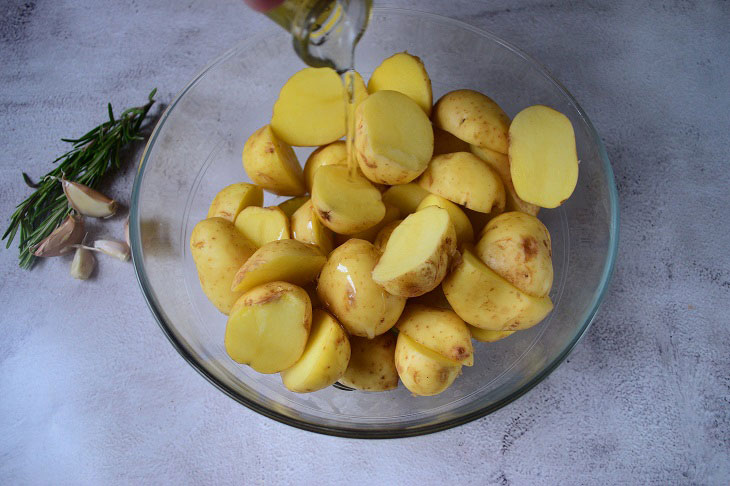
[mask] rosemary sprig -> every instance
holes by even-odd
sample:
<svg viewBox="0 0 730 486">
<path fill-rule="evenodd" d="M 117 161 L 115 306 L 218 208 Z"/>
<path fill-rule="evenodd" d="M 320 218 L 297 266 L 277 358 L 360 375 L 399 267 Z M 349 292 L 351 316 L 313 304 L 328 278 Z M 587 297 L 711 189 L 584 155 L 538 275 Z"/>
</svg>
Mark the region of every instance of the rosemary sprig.
<svg viewBox="0 0 730 486">
<path fill-rule="evenodd" d="M 54 160 L 58 165 L 35 184 L 37 188 L 31 195 L 18 205 L 2 238 L 7 240 L 6 248 L 9 248 L 17 234 L 19 238 L 19 266 L 26 269 L 32 268 L 36 258 L 33 254 L 34 248 L 59 225 L 71 211 L 58 179 L 60 177 L 96 188 L 107 173 L 120 167 L 120 149 L 130 142 L 136 140 L 144 140 L 140 134 L 142 123 L 155 101 L 156 88 L 148 96 L 148 101 L 145 105 L 127 109 L 116 119 L 111 104 L 108 104 L 109 121 L 103 123 L 77 139 L 61 139 L 71 144 L 73 148 Z M 23 180 L 32 187 L 32 180 L 23 172 Z"/>
</svg>

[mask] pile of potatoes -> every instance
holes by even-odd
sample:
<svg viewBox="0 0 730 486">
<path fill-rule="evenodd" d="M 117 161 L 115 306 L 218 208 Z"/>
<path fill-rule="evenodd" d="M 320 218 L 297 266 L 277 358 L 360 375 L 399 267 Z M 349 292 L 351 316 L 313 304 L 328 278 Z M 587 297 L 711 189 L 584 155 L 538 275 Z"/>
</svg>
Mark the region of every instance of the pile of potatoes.
<svg viewBox="0 0 730 486">
<path fill-rule="evenodd" d="M 441 394 L 475 360 L 472 339 L 490 343 L 539 323 L 554 307 L 548 295 L 553 281 L 550 233 L 536 216 L 540 208 L 555 208 L 570 196 L 577 182 L 578 164 L 572 124 L 563 114 L 544 106 L 527 107 L 511 120 L 491 98 L 473 90 L 447 92 L 434 106 L 430 79 L 420 59 L 405 52 L 389 57 L 375 70 L 367 86 L 359 74 L 353 73 L 355 130 L 353 149 L 357 167 L 348 168 L 345 140 L 345 92 L 339 76 L 329 68 L 306 68 L 293 75 L 281 89 L 270 123 L 251 134 L 243 149 L 243 167 L 253 183 L 235 183 L 218 192 L 205 219 L 195 226 L 189 242 L 204 293 L 228 319 L 224 344 L 231 358 L 262 373 L 280 373 L 284 386 L 295 392 L 313 392 L 338 382 L 361 391 L 383 391 L 396 388 L 400 380 L 415 396 Z M 302 168 L 291 146 L 317 146 Z M 277 206 L 263 207 L 263 190 L 289 198 Z"/>
</svg>

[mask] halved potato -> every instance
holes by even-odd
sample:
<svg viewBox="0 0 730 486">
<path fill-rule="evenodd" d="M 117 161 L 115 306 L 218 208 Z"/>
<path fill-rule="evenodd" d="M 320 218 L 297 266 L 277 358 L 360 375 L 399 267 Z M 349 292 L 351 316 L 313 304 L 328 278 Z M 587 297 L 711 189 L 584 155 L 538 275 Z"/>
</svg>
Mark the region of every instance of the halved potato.
<svg viewBox="0 0 730 486">
<path fill-rule="evenodd" d="M 430 117 L 433 101 L 431 82 L 421 59 L 406 52 L 402 52 L 385 59 L 373 72 L 368 83 L 368 90 L 370 94 L 383 90 L 392 90 L 405 94 L 420 106 L 426 115 Z"/>
<path fill-rule="evenodd" d="M 402 218 L 416 211 L 420 202 L 430 193 L 415 182 L 406 184 L 396 185 L 388 188 L 383 194 L 382 199 L 384 203 L 396 206 L 400 211 Z"/>
<path fill-rule="evenodd" d="M 434 289 L 443 279 L 447 272 L 450 260 L 456 249 L 456 236 L 453 224 L 447 211 L 435 206 L 429 206 L 408 216 L 404 221 L 395 228 L 388 241 L 384 251 L 372 273 L 372 279 L 390 293 L 404 297 L 413 297 L 421 295 Z"/>
<path fill-rule="evenodd" d="M 327 255 L 333 250 L 333 232 L 328 228 L 324 226 L 317 216 L 311 200 L 308 200 L 291 216 L 291 227 L 292 237 L 299 241 L 315 245 L 321 250 L 323 254 Z"/>
<path fill-rule="evenodd" d="M 282 210 L 277 207 L 272 207 L 262 208 L 255 206 L 249 206 L 240 212 L 235 221 L 235 228 L 258 248 L 271 241 L 290 238 L 290 231 L 289 220 Z"/>
<path fill-rule="evenodd" d="M 309 335 L 312 317 L 311 303 L 308 295 L 302 288 L 285 282 L 270 282 L 254 288 L 243 294 L 236 302 L 231 311 L 226 327 L 224 343 L 229 356 L 238 363 L 247 364 L 260 373 L 275 373 L 291 367 L 302 355 Z"/>
<path fill-rule="evenodd" d="M 483 329 L 473 326 L 467 325 L 473 339 L 482 342 L 492 343 L 503 339 L 515 333 L 517 331 L 495 331 Z"/>
<path fill-rule="evenodd" d="M 336 233 L 345 234 L 353 234 L 367 229 L 375 225 L 382 220 L 385 214 L 385 207 L 382 201 L 381 193 L 372 184 L 369 180 L 357 174 L 349 174 L 347 167 L 337 165 L 321 166 L 315 173 L 311 199 L 317 215 L 322 223 Z"/>
<path fill-rule="evenodd" d="M 378 249 L 381 253 L 384 251 L 388 241 L 392 233 L 395 229 L 403 220 L 397 219 L 387 224 L 381 228 L 375 239 L 373 243 L 376 249 Z"/>
<path fill-rule="evenodd" d="M 465 142 L 506 154 L 508 149 L 508 130 L 510 126 L 510 119 L 500 107 L 490 98 L 483 94 L 472 90 L 463 89 L 446 93 L 434 106 L 433 121 L 434 125 L 454 135 Z"/>
<path fill-rule="evenodd" d="M 233 223 L 236 217 L 243 208 L 250 206 L 262 206 L 263 202 L 263 192 L 261 188 L 255 185 L 247 183 L 236 183 L 228 186 L 217 193 L 208 210 L 207 218 L 217 217 L 221 217 L 228 220 Z"/>
<path fill-rule="evenodd" d="M 305 393 L 317 391 L 333 384 L 344 374 L 349 362 L 351 353 L 350 344 L 346 333 L 338 321 L 326 311 L 316 308 L 313 312 L 311 331 L 305 348 L 299 360 L 291 367 L 281 372 L 282 381 L 285 387 L 291 391 L 299 393 Z"/>
<path fill-rule="evenodd" d="M 455 229 L 458 244 L 465 243 L 472 243 L 474 240 L 474 232 L 471 223 L 465 213 L 460 207 L 448 200 L 435 194 L 431 194 L 423 199 L 419 205 L 418 210 L 422 209 L 429 206 L 436 206 L 446 210 L 448 212 Z"/>
<path fill-rule="evenodd" d="M 327 165 L 347 165 L 347 150 L 345 141 L 338 140 L 330 144 L 319 147 L 311 153 L 306 162 L 303 169 L 305 181 L 308 190 L 311 191 L 312 186 L 315 173 L 319 167 Z"/>
<path fill-rule="evenodd" d="M 415 395 L 428 396 L 439 394 L 447 389 L 461 372 L 461 363 L 449 360 L 419 344 L 405 334 L 399 333 L 396 344 L 395 363 L 399 376 L 405 387 Z"/>
<path fill-rule="evenodd" d="M 302 169 L 291 146 L 282 141 L 275 135 L 270 126 L 266 125 L 252 134 L 246 142 L 242 154 L 243 167 L 253 182 L 272 193 L 284 196 L 298 196 L 306 193 Z"/>
<path fill-rule="evenodd" d="M 470 148 L 471 152 L 484 161 L 499 175 L 503 183 L 505 190 L 506 200 L 505 209 L 508 211 L 520 211 L 535 216 L 538 214 L 540 207 L 526 202 L 518 196 L 513 185 L 510 171 L 509 156 L 489 149 L 482 148 L 471 144 Z"/>
<path fill-rule="evenodd" d="M 474 361 L 471 337 L 467 326 L 461 318 L 452 310 L 434 308 L 408 302 L 396 325 L 399 332 L 405 334 L 416 342 L 446 358 L 467 366 L 472 366 Z"/>
<path fill-rule="evenodd" d="M 354 336 L 350 336 L 351 356 L 347 369 L 339 381 L 343 385 L 360 390 L 375 392 L 391 390 L 397 388 L 399 379 L 394 359 L 397 336 L 393 333 L 387 332 L 371 339 Z"/>
<path fill-rule="evenodd" d="M 374 226 L 372 227 L 352 235 L 335 235 L 335 244 L 338 246 L 351 238 L 356 238 L 372 242 L 374 242 L 381 230 L 386 226 L 400 218 L 400 212 L 398 208 L 389 204 L 385 204 L 386 211 L 382 220 Z"/>
<path fill-rule="evenodd" d="M 325 263 L 326 258 L 317 247 L 292 239 L 270 241 L 260 247 L 241 267 L 234 276 L 231 287 L 234 292 L 243 292 L 264 283 L 275 281 L 284 281 L 298 285 L 303 285 L 316 279 Z"/>
<path fill-rule="evenodd" d="M 425 170 L 432 156 L 433 148 L 433 130 L 429 119 L 413 100 L 400 92 L 385 90 L 372 94 L 357 107 L 355 114 L 355 152 L 360 168 L 367 178 L 374 182 L 392 185 L 411 182 Z"/>
<path fill-rule="evenodd" d="M 527 329 L 543 320 L 552 309 L 553 305 L 549 297 L 533 297 L 519 290 L 488 267 L 469 248 L 463 248 L 461 261 L 454 266 L 442 285 L 445 295 L 455 312 L 467 323 L 480 328 L 494 331 Z"/>
<path fill-rule="evenodd" d="M 285 213 L 287 217 L 291 218 L 295 211 L 298 209 L 310 199 L 306 196 L 298 196 L 286 200 L 278 204 L 278 207 Z"/>
<path fill-rule="evenodd" d="M 574 131 L 570 120 L 563 114 L 547 106 L 538 105 L 527 108 L 518 113 L 509 129 L 509 155 L 511 176 L 517 195 L 525 201 L 541 207 L 554 208 L 560 205 L 571 196 L 576 186 L 578 178 L 578 161 Z"/>
<path fill-rule="evenodd" d="M 437 156 L 433 158 L 428 167 L 418 180 L 419 185 L 430 192 L 473 210 L 486 213 L 496 210 L 501 211 L 505 205 L 505 194 L 503 185 L 498 175 L 484 162 L 470 152 L 458 152 Z"/>
<path fill-rule="evenodd" d="M 434 126 L 433 128 L 434 136 L 434 145 L 433 156 L 457 152 L 464 152 L 470 150 L 470 145 L 457 137 L 446 131 Z"/>
</svg>

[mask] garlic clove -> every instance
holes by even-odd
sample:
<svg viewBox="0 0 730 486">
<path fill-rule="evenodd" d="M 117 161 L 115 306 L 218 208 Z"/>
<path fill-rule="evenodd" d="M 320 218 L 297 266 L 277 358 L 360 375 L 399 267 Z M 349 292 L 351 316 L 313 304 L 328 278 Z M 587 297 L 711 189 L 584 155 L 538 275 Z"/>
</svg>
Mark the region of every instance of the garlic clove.
<svg viewBox="0 0 730 486">
<path fill-rule="evenodd" d="M 130 248 L 125 242 L 114 240 L 96 240 L 94 243 L 94 249 L 105 254 L 126 262 L 130 257 Z"/>
<path fill-rule="evenodd" d="M 55 257 L 71 251 L 72 246 L 80 242 L 85 235 L 84 228 L 84 221 L 82 217 L 70 214 L 53 232 L 37 245 L 33 253 L 36 257 Z"/>
<path fill-rule="evenodd" d="M 84 280 L 88 279 L 96 265 L 96 260 L 91 250 L 83 246 L 76 246 L 76 252 L 72 261 L 70 273 L 73 278 Z"/>
<path fill-rule="evenodd" d="M 72 207 L 81 214 L 87 216 L 103 218 L 111 217 L 117 211 L 117 203 L 101 193 L 89 187 L 79 183 L 61 179 L 62 186 L 67 199 Z"/>
</svg>

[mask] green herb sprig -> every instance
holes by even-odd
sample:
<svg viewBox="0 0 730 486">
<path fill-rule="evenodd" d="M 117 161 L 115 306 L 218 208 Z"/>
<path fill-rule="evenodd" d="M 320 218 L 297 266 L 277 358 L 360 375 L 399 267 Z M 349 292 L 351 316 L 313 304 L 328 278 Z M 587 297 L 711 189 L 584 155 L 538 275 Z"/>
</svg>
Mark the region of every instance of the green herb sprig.
<svg viewBox="0 0 730 486">
<path fill-rule="evenodd" d="M 156 88 L 148 96 L 146 105 L 127 109 L 116 119 L 111 104 L 108 104 L 109 121 L 103 123 L 77 139 L 62 139 L 62 141 L 73 144 L 73 148 L 53 161 L 57 166 L 43 177 L 37 184 L 33 184 L 27 174 L 23 173 L 23 178 L 27 185 L 36 189 L 31 195 L 18 205 L 2 238 L 7 240 L 6 248 L 9 248 L 17 234 L 19 238 L 19 266 L 25 269 L 31 269 L 37 259 L 33 254 L 35 247 L 53 231 L 66 217 L 71 211 L 58 178 L 62 177 L 70 181 L 78 182 L 92 188 L 97 188 L 104 176 L 121 165 L 120 150 L 130 142 L 144 139 L 140 134 L 143 122 L 155 101 Z"/>
</svg>

